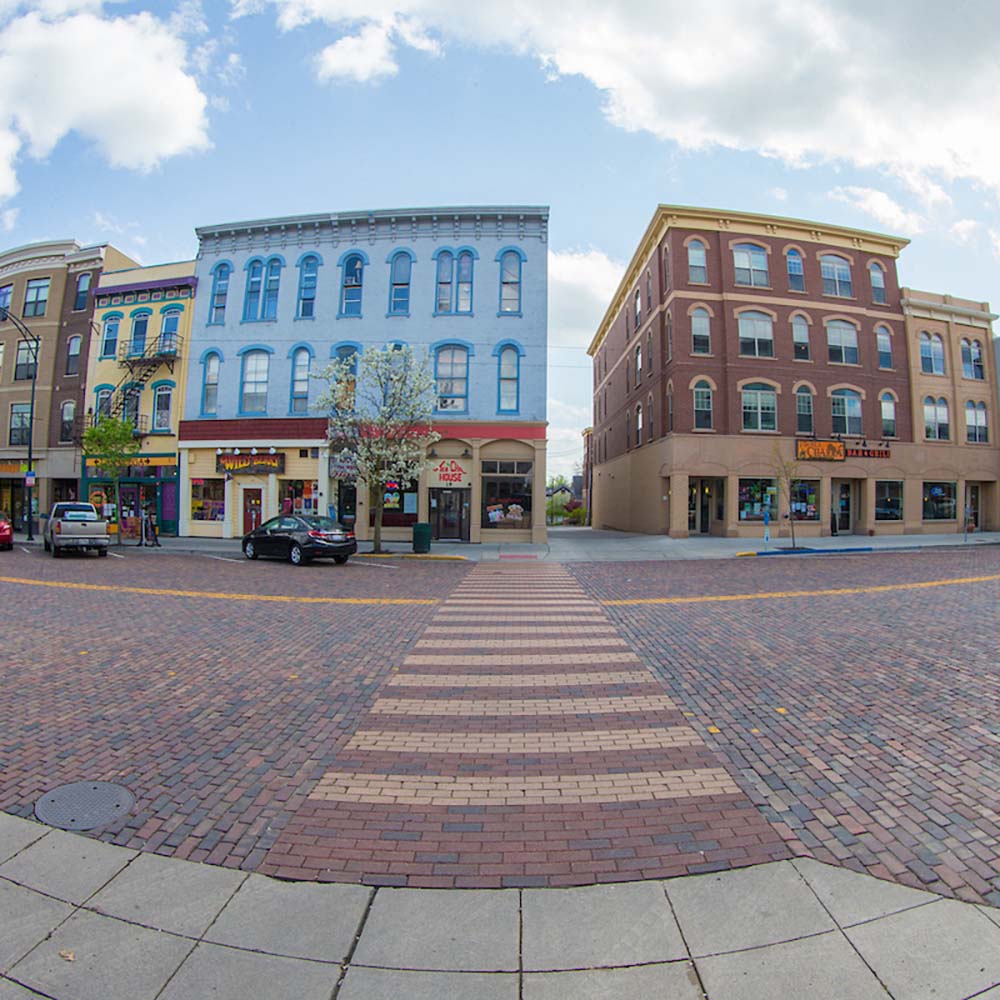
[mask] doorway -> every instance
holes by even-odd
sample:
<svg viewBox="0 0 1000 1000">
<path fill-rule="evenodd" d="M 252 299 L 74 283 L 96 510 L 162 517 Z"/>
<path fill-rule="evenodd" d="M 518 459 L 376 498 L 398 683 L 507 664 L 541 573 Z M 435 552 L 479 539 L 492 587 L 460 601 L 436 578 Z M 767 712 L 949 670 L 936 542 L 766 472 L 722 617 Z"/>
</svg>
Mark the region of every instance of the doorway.
<svg viewBox="0 0 1000 1000">
<path fill-rule="evenodd" d="M 831 486 L 831 525 L 834 534 L 852 534 L 854 509 L 853 498 L 853 482 L 849 480 L 839 480 L 833 479 Z"/>
<path fill-rule="evenodd" d="M 980 527 L 980 485 L 977 483 L 969 483 L 966 487 L 966 508 L 967 530 L 975 530 Z"/>
<path fill-rule="evenodd" d="M 688 507 L 688 529 L 690 533 L 710 534 L 714 521 L 724 524 L 725 512 L 725 480 L 700 478 L 689 480 Z"/>
<path fill-rule="evenodd" d="M 357 493 L 356 484 L 341 482 L 338 489 L 337 514 L 337 520 L 346 526 L 354 526 L 356 519 Z"/>
<path fill-rule="evenodd" d="M 243 493 L 243 534 L 248 533 L 256 529 L 262 522 L 262 488 L 244 488 Z"/>
<path fill-rule="evenodd" d="M 432 538 L 439 540 L 455 540 L 468 541 L 469 537 L 471 489 L 430 489 L 429 495 Z"/>
</svg>

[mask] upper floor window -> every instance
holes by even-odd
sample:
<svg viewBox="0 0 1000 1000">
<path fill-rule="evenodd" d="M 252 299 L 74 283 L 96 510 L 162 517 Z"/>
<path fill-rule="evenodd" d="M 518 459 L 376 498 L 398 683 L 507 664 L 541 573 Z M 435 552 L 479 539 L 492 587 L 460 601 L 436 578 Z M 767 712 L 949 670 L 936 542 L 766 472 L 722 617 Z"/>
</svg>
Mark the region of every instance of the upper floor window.
<svg viewBox="0 0 1000 1000">
<path fill-rule="evenodd" d="M 111 404 L 113 392 L 112 388 L 107 387 L 97 390 L 96 395 L 96 412 L 98 419 L 109 417 L 111 412 Z"/>
<path fill-rule="evenodd" d="M 269 365 L 269 353 L 263 350 L 250 350 L 243 355 L 243 374 L 241 392 L 241 412 L 245 414 L 266 413 Z"/>
<path fill-rule="evenodd" d="M 845 321 L 837 320 L 829 320 L 826 325 L 828 346 L 828 359 L 831 363 L 852 364 L 859 364 L 859 359 L 857 328 Z"/>
<path fill-rule="evenodd" d="M 876 327 L 876 336 L 879 368 L 884 369 L 893 369 L 893 364 L 891 335 L 889 329 L 883 326 Z"/>
<path fill-rule="evenodd" d="M 464 346 L 448 345 L 437 349 L 435 357 L 435 369 L 437 400 L 437 410 L 442 411 L 463 411 L 467 409 L 468 401 L 468 351 Z"/>
<path fill-rule="evenodd" d="M 264 266 L 261 261 L 256 260 L 249 263 L 247 271 L 247 280 L 245 292 L 244 308 L 243 321 L 250 321 L 258 319 L 263 281 Z"/>
<path fill-rule="evenodd" d="M 713 391 L 709 382 L 700 379 L 695 385 L 693 391 L 694 417 L 694 425 L 696 429 L 711 429 L 713 425 Z"/>
<path fill-rule="evenodd" d="M 108 358 L 115 357 L 117 353 L 117 346 L 120 320 L 117 318 L 107 318 L 104 323 L 101 350 L 101 358 Z"/>
<path fill-rule="evenodd" d="M 273 258 L 267 262 L 266 268 L 261 319 L 266 320 L 276 320 L 277 312 L 281 265 L 279 260 Z"/>
<path fill-rule="evenodd" d="M 950 440 L 950 426 L 948 404 L 944 398 L 938 398 L 936 401 L 933 397 L 929 396 L 924 399 L 925 436 L 927 440 Z"/>
<path fill-rule="evenodd" d="M 156 387 L 154 391 L 152 428 L 154 432 L 169 432 L 171 428 L 171 415 L 173 387 L 169 385 L 161 385 Z"/>
<path fill-rule="evenodd" d="M 180 309 L 170 309 L 162 314 L 159 344 L 159 353 L 166 355 L 177 354 L 179 346 L 179 328 L 181 313 Z"/>
<path fill-rule="evenodd" d="M 130 385 L 121 390 L 123 398 L 122 411 L 121 419 L 134 427 L 138 427 L 139 421 L 141 397 L 142 388 L 134 385 Z"/>
<path fill-rule="evenodd" d="M 340 311 L 341 316 L 359 317 L 362 315 L 362 299 L 364 260 L 359 254 L 353 254 L 344 261 L 343 266 Z"/>
<path fill-rule="evenodd" d="M 64 443 L 71 442 L 74 436 L 76 403 L 73 401 L 67 401 L 62 404 L 60 412 L 60 421 L 59 442 Z"/>
<path fill-rule="evenodd" d="M 636 289 L 634 296 L 634 319 L 636 332 L 638 331 L 641 325 L 641 297 L 638 289 Z"/>
<path fill-rule="evenodd" d="M 967 442 L 972 443 L 988 443 L 987 416 L 986 403 L 968 401 L 965 408 L 966 418 Z"/>
<path fill-rule="evenodd" d="M 733 256 L 736 284 L 754 287 L 769 287 L 769 280 L 767 252 L 762 248 L 752 244 L 738 244 L 733 249 Z"/>
<path fill-rule="evenodd" d="M 13 403 L 11 407 L 11 412 L 9 430 L 9 447 L 25 446 L 29 444 L 32 426 L 31 422 L 30 403 Z"/>
<path fill-rule="evenodd" d="M 646 304 L 647 312 L 652 311 L 652 284 L 650 272 L 647 269 L 645 285 L 646 289 Z"/>
<path fill-rule="evenodd" d="M 833 255 L 826 255 L 820 258 L 823 290 L 823 294 L 841 297 L 852 297 L 853 293 L 850 264 L 846 259 Z"/>
<path fill-rule="evenodd" d="M 670 254 L 668 248 L 664 248 L 663 255 L 664 289 L 669 291 L 672 287 L 670 268 Z"/>
<path fill-rule="evenodd" d="M 295 351 L 293 358 L 292 375 L 291 412 L 298 414 L 308 412 L 309 378 L 311 355 L 309 349 L 302 347 Z"/>
<path fill-rule="evenodd" d="M 745 386 L 742 391 L 742 426 L 744 430 L 773 431 L 777 429 L 777 422 L 776 415 L 777 409 L 775 388 L 765 383 L 752 383 Z"/>
<path fill-rule="evenodd" d="M 221 356 L 216 352 L 211 352 L 205 356 L 204 361 L 201 409 L 202 415 L 209 416 L 216 415 L 218 411 L 218 397 Z"/>
<path fill-rule="evenodd" d="M 145 352 L 150 314 L 146 312 L 133 315 L 131 336 L 128 351 L 130 357 L 141 357 Z"/>
<path fill-rule="evenodd" d="M 319 258 L 313 254 L 309 254 L 301 259 L 299 266 L 299 281 L 297 311 L 297 318 L 308 319 L 315 317 L 315 310 L 318 279 Z"/>
<path fill-rule="evenodd" d="M 36 344 L 23 340 L 18 342 L 15 360 L 14 380 L 30 380 L 36 375 L 38 358 Z"/>
<path fill-rule="evenodd" d="M 345 345 L 336 349 L 335 358 L 346 369 L 346 377 L 339 380 L 337 387 L 337 409 L 343 412 L 353 412 L 355 405 L 358 349 L 352 345 Z"/>
<path fill-rule="evenodd" d="M 437 291 L 435 313 L 450 313 L 453 309 L 453 299 L 454 257 L 449 251 L 441 251 L 437 257 L 437 280 L 436 285 Z"/>
<path fill-rule="evenodd" d="M 229 284 L 232 271 L 231 266 L 225 262 L 220 262 L 213 268 L 213 286 L 209 309 L 209 324 L 220 324 L 224 323 Z"/>
<path fill-rule="evenodd" d="M 50 278 L 30 279 L 26 286 L 24 306 L 22 314 L 25 317 L 40 317 L 45 315 L 50 285 Z"/>
<path fill-rule="evenodd" d="M 410 296 L 410 287 L 412 267 L 412 258 L 408 252 L 399 251 L 392 256 L 390 266 L 390 294 L 388 311 L 390 315 L 400 315 L 405 316 L 409 314 Z"/>
<path fill-rule="evenodd" d="M 508 345 L 500 349 L 498 361 L 498 410 L 502 412 L 517 412 L 519 408 L 519 372 L 520 354 L 516 347 Z"/>
<path fill-rule="evenodd" d="M 673 394 L 672 384 L 668 386 L 665 396 L 665 423 L 666 433 L 672 433 L 674 430 L 674 417 Z"/>
<path fill-rule="evenodd" d="M 91 273 L 88 272 L 78 275 L 74 300 L 73 311 L 81 311 L 86 309 L 89 290 L 92 278 Z"/>
<path fill-rule="evenodd" d="M 637 388 L 640 385 L 642 377 L 642 356 L 641 345 L 637 344 L 634 350 L 635 366 L 635 384 Z"/>
<path fill-rule="evenodd" d="M 652 339 L 652 330 L 648 328 L 646 338 L 646 365 L 647 371 L 650 376 L 653 374 L 653 362 Z"/>
<path fill-rule="evenodd" d="M 887 300 L 885 278 L 885 274 L 884 270 L 880 264 L 874 262 L 869 265 L 869 270 L 872 292 L 873 302 L 877 304 L 886 304 Z"/>
<path fill-rule="evenodd" d="M 673 344 L 672 331 L 672 316 L 668 311 L 665 324 L 666 334 L 666 347 L 667 361 L 672 360 L 672 348 Z"/>
<path fill-rule="evenodd" d="M 739 335 L 739 354 L 743 356 L 774 357 L 773 330 L 773 325 L 771 317 L 763 313 L 752 311 L 739 313 L 738 321 Z"/>
<path fill-rule="evenodd" d="M 880 407 L 882 423 L 882 436 L 885 438 L 891 438 L 896 437 L 897 433 L 896 412 L 896 402 L 894 397 L 890 393 L 886 392 L 881 395 L 880 400 Z"/>
<path fill-rule="evenodd" d="M 832 421 L 833 433 L 845 436 L 861 437 L 863 432 L 862 407 L 860 392 L 848 389 L 838 389 L 833 391 L 831 399 Z"/>
<path fill-rule="evenodd" d="M 687 246 L 689 278 L 689 283 L 707 283 L 707 265 L 705 244 L 698 240 L 692 240 Z"/>
<path fill-rule="evenodd" d="M 795 392 L 796 406 L 796 431 L 800 433 L 811 434 L 814 430 L 813 394 L 807 386 L 800 386 Z"/>
<path fill-rule="evenodd" d="M 978 341 L 962 339 L 961 344 L 961 350 L 963 373 L 964 378 L 981 380 L 985 378 L 982 348 Z"/>
<path fill-rule="evenodd" d="M 640 446 L 642 444 L 643 422 L 643 412 L 641 403 L 636 405 L 635 417 L 636 447 Z"/>
<path fill-rule="evenodd" d="M 699 307 L 691 312 L 692 353 L 699 354 L 711 354 L 710 318 L 706 309 Z"/>
<path fill-rule="evenodd" d="M 803 260 L 800 252 L 795 249 L 790 249 L 786 255 L 788 279 L 788 285 L 790 290 L 799 291 L 805 291 Z"/>
<path fill-rule="evenodd" d="M 919 340 L 920 344 L 921 371 L 926 374 L 945 375 L 945 362 L 943 339 L 937 334 L 931 335 L 926 332 L 921 332 Z"/>
<path fill-rule="evenodd" d="M 521 271 L 524 257 L 514 250 L 508 250 L 502 254 L 500 262 L 500 312 L 508 314 L 520 314 L 522 310 Z"/>
<path fill-rule="evenodd" d="M 799 315 L 794 317 L 792 321 L 793 343 L 793 356 L 795 360 L 810 360 L 811 355 L 810 346 L 809 324 L 805 317 Z"/>
<path fill-rule="evenodd" d="M 80 336 L 71 336 L 67 343 L 67 354 L 65 375 L 75 375 L 79 374 L 79 365 L 82 340 Z"/>
<path fill-rule="evenodd" d="M 0 286 L 0 323 L 5 319 L 10 309 L 12 298 L 13 285 L 9 284 L 4 286 Z"/>
</svg>

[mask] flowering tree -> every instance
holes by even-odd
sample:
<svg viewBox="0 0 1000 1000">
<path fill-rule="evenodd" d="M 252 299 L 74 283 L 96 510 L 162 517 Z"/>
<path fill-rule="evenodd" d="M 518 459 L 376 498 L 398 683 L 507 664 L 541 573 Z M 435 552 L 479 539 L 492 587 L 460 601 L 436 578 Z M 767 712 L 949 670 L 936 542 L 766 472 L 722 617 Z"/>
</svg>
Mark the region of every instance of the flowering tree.
<svg viewBox="0 0 1000 1000">
<path fill-rule="evenodd" d="M 364 481 L 369 489 L 374 513 L 374 552 L 381 552 L 382 516 L 386 484 L 390 482 L 409 482 L 418 479 L 426 460 L 426 447 L 440 438 L 431 428 L 431 416 L 434 410 L 435 381 L 426 354 L 418 357 L 407 347 L 388 346 L 384 348 L 367 348 L 359 355 L 355 353 L 334 360 L 314 377 L 327 384 L 316 405 L 328 417 L 328 438 L 344 463 L 354 465 L 358 479 Z"/>
</svg>

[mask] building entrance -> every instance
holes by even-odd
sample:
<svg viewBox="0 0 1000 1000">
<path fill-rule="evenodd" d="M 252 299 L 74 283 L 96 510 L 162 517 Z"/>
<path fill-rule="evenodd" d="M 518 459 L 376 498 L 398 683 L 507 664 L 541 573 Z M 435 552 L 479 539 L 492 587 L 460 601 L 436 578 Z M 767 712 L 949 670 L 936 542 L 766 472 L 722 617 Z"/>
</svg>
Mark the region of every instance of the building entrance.
<svg viewBox="0 0 1000 1000">
<path fill-rule="evenodd" d="M 981 527 L 980 520 L 980 485 L 977 483 L 969 483 L 966 487 L 966 512 L 967 526 L 968 530 L 974 530 Z"/>
<path fill-rule="evenodd" d="M 469 541 L 471 489 L 431 489 L 429 492 L 430 518 L 433 539 Z"/>
<path fill-rule="evenodd" d="M 262 490 L 258 488 L 245 488 L 243 492 L 243 530 L 245 534 L 256 529 L 262 522 Z"/>
<path fill-rule="evenodd" d="M 725 524 L 725 480 L 717 479 L 696 479 L 692 478 L 689 482 L 688 509 L 688 529 L 690 533 L 710 534 L 714 523 L 720 526 Z"/>
<path fill-rule="evenodd" d="M 833 479 L 831 485 L 831 530 L 833 534 L 852 534 L 854 522 L 854 489 L 852 480 L 843 480 Z"/>
</svg>

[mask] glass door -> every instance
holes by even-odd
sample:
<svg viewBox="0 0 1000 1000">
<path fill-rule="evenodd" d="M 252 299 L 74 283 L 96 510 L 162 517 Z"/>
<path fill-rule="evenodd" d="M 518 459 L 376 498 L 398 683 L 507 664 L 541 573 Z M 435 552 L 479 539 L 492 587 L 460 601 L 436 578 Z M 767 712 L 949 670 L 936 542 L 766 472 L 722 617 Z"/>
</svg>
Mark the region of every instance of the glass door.
<svg viewBox="0 0 1000 1000">
<path fill-rule="evenodd" d="M 976 484 L 968 484 L 966 490 L 966 513 L 968 530 L 974 530 L 980 526 L 980 487 L 977 482 Z"/>
<path fill-rule="evenodd" d="M 852 530 L 852 483 L 848 481 L 840 481 L 835 483 L 833 495 L 834 499 L 836 523 L 838 533 L 850 534 Z"/>
</svg>

